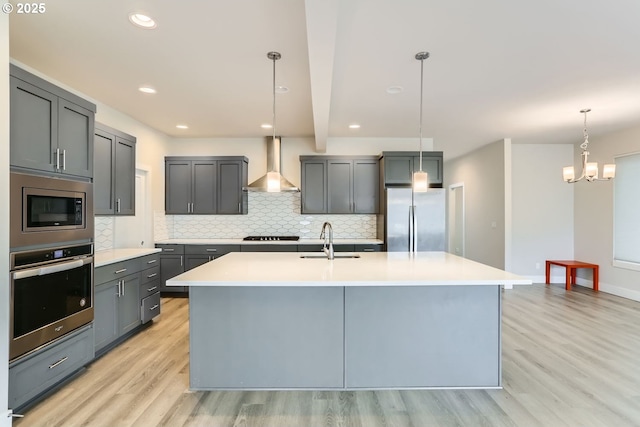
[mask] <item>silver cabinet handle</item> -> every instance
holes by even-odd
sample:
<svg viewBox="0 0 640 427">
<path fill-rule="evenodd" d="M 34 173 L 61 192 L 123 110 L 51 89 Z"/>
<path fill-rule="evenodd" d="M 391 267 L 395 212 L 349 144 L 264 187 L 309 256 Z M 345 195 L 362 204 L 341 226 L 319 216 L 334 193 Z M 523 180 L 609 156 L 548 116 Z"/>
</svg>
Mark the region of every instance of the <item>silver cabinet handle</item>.
<svg viewBox="0 0 640 427">
<path fill-rule="evenodd" d="M 66 170 L 66 150 L 62 150 L 62 158 L 63 162 L 62 166 L 62 170 Z"/>
<path fill-rule="evenodd" d="M 152 311 L 159 307 L 159 305 L 157 304 L 149 308 L 149 311 Z"/>
<path fill-rule="evenodd" d="M 147 261 L 147 264 L 152 264 L 158 261 L 156 260 L 158 259 L 155 259 Z"/>
<path fill-rule="evenodd" d="M 157 276 L 157 273 L 152 273 L 154 274 L 147 275 L 147 278 L 151 278 Z"/>
<path fill-rule="evenodd" d="M 206 251 L 209 252 L 217 252 L 217 249 L 213 248 L 207 248 Z"/>
<path fill-rule="evenodd" d="M 125 296 L 125 280 L 123 279 L 121 280 L 122 286 L 122 296 Z"/>
<path fill-rule="evenodd" d="M 123 268 L 125 269 L 121 269 L 114 272 L 114 274 L 117 274 L 122 273 L 128 270 L 126 269 L 128 268 Z"/>
<path fill-rule="evenodd" d="M 121 282 L 123 281 L 119 280 L 117 283 L 118 288 L 117 291 L 117 297 L 121 297 L 122 295 L 121 286 Z"/>
<path fill-rule="evenodd" d="M 364 248 L 364 250 L 362 251 L 367 252 L 374 252 L 374 249 L 372 248 Z"/>
<path fill-rule="evenodd" d="M 54 153 L 55 158 L 54 163 L 54 169 L 58 170 L 60 169 L 59 164 L 60 166 L 60 152 L 59 148 L 57 148 Z"/>
<path fill-rule="evenodd" d="M 241 210 L 241 203 L 238 203 L 238 211 L 240 214 Z"/>
<path fill-rule="evenodd" d="M 116 211 L 118 214 L 121 210 L 121 200 L 119 197 L 116 202 Z"/>
<path fill-rule="evenodd" d="M 181 254 L 180 259 L 180 266 L 183 266 L 183 257 Z"/>
<path fill-rule="evenodd" d="M 165 251 L 168 252 L 172 252 L 176 250 L 173 248 L 163 248 L 162 251 L 165 252 Z"/>
<path fill-rule="evenodd" d="M 153 286 L 155 287 L 147 288 L 147 292 L 151 292 L 157 289 L 157 286 Z"/>
<path fill-rule="evenodd" d="M 49 364 L 49 369 L 53 369 L 63 363 L 69 358 L 67 357 L 63 357 L 63 358 L 54 363 L 50 365 Z"/>
</svg>

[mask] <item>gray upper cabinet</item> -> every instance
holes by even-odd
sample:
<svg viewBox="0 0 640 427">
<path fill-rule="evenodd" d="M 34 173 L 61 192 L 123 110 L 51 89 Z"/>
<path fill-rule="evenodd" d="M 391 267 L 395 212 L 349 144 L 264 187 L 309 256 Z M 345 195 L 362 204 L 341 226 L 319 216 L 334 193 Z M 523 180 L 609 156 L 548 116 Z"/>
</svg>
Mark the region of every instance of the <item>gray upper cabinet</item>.
<svg viewBox="0 0 640 427">
<path fill-rule="evenodd" d="M 341 214 L 370 214 L 378 212 L 379 201 L 379 165 L 377 156 L 301 156 L 301 180 L 302 184 L 301 207 L 302 214 L 318 213 Z"/>
<path fill-rule="evenodd" d="M 10 65 L 10 158 L 12 167 L 86 178 L 93 178 L 93 142 L 95 105 L 11 64 Z"/>
<path fill-rule="evenodd" d="M 246 214 L 248 210 L 247 193 L 242 189 L 247 185 L 248 177 L 248 161 L 246 157 L 165 157 L 165 213 L 170 214 Z"/>
<path fill-rule="evenodd" d="M 380 163 L 385 186 L 408 186 L 412 184 L 412 173 L 419 170 L 419 152 L 383 152 L 380 158 Z M 443 153 L 439 151 L 422 152 L 422 170 L 428 173 L 429 185 L 434 188 L 441 188 L 443 183 Z"/>
<path fill-rule="evenodd" d="M 320 213 L 327 213 L 327 167 L 326 160 L 314 157 L 301 157 L 301 213 L 305 214 Z"/>
<path fill-rule="evenodd" d="M 94 139 L 94 152 L 95 156 L 94 169 L 94 209 L 96 215 L 135 215 L 135 156 L 136 138 L 101 124 L 96 124 Z"/>
</svg>

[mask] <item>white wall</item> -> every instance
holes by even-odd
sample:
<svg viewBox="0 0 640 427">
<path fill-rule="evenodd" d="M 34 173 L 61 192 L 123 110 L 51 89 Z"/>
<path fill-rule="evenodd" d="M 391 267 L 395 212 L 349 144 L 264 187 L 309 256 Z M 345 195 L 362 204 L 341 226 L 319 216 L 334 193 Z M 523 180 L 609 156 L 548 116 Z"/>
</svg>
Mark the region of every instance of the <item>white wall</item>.
<svg viewBox="0 0 640 427">
<path fill-rule="evenodd" d="M 613 182 L 596 182 L 590 183 L 582 181 L 574 184 L 575 198 L 575 219 L 574 226 L 575 234 L 574 253 L 577 260 L 599 264 L 600 268 L 600 290 L 640 301 L 640 272 L 612 266 L 613 250 Z M 614 163 L 614 156 L 640 151 L 640 126 L 600 137 L 592 137 L 589 145 L 590 161 L 597 161 L 601 168 L 604 163 Z M 580 147 L 576 144 L 573 163 L 579 168 L 580 162 Z M 579 271 L 578 276 L 588 280 L 586 284 L 590 286 L 591 275 L 587 270 Z"/>
<path fill-rule="evenodd" d="M 539 284 L 544 281 L 545 259 L 572 259 L 574 255 L 573 245 L 574 241 L 573 224 L 574 213 L 573 198 L 574 185 L 567 185 L 562 178 L 562 167 L 573 164 L 573 145 L 565 144 L 560 145 L 542 144 L 512 144 L 512 195 L 513 207 L 512 225 L 511 272 L 530 277 Z M 558 273 L 564 276 L 564 270 Z"/>
<path fill-rule="evenodd" d="M 8 397 L 8 363 L 9 357 L 8 353 L 9 335 L 9 307 L 10 293 L 8 280 L 9 276 L 9 224 L 7 219 L 9 215 L 9 203 L 0 203 L 0 218 L 5 218 L 0 223 L 0 259 L 4 261 L 0 263 L 0 292 L 0 427 L 11 426 L 11 419 L 6 416 Z M 9 70 L 9 18 L 7 14 L 0 14 L 0 63 L 5 63 L 0 72 L 0 194 L 9 195 Z"/>
<path fill-rule="evenodd" d="M 505 267 L 505 249 L 508 233 L 505 223 L 510 215 L 506 212 L 511 209 L 505 198 L 506 178 L 506 169 L 505 164 L 511 161 L 505 157 L 505 150 L 509 153 L 510 140 L 502 140 L 482 147 L 466 155 L 444 162 L 444 187 L 448 188 L 450 184 L 464 183 L 465 189 L 465 257 L 501 269 Z"/>
</svg>

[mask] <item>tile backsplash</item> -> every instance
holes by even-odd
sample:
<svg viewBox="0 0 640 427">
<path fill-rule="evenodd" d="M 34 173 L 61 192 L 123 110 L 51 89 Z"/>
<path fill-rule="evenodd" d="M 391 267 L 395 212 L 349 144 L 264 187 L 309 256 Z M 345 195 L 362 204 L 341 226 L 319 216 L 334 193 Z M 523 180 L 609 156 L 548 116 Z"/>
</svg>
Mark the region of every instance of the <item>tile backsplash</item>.
<svg viewBox="0 0 640 427">
<path fill-rule="evenodd" d="M 324 221 L 330 221 L 333 227 L 335 238 L 363 238 L 372 239 L 376 238 L 376 215 L 300 215 L 300 193 L 281 193 L 249 192 L 249 207 L 247 215 L 170 215 L 156 214 L 154 228 L 156 241 L 171 238 L 240 238 L 250 235 L 295 235 L 304 238 L 318 238 Z"/>
<path fill-rule="evenodd" d="M 376 239 L 376 214 L 369 214 L 347 215 L 349 214 L 331 215 L 322 214 L 304 215 L 300 214 L 301 193 L 275 193 L 249 192 L 249 207 L 247 215 L 166 215 L 162 212 L 154 212 L 154 239 L 158 241 L 176 238 L 191 239 L 240 238 L 250 235 L 294 235 L 303 238 L 318 238 L 324 221 L 330 221 L 334 231 L 334 238 L 353 238 Z M 114 224 L 113 217 L 96 217 L 96 250 L 113 248 L 114 236 Z"/>
</svg>

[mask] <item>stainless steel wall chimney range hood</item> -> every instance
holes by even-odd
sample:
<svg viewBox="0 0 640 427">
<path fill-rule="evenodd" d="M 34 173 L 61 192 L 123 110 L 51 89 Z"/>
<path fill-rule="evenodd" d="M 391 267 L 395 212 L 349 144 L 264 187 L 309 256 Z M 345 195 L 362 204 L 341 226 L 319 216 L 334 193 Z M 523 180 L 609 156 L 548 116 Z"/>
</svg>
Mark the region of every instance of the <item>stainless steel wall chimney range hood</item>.
<svg viewBox="0 0 640 427">
<path fill-rule="evenodd" d="M 266 192 L 300 192 L 299 188 L 282 176 L 280 172 L 281 158 L 281 137 L 266 137 L 267 149 L 267 173 L 244 188 L 249 191 Z"/>
</svg>

